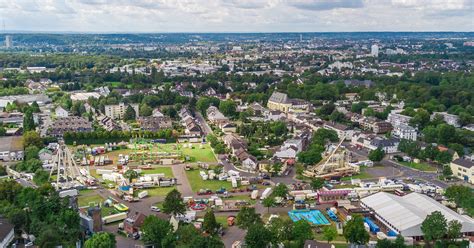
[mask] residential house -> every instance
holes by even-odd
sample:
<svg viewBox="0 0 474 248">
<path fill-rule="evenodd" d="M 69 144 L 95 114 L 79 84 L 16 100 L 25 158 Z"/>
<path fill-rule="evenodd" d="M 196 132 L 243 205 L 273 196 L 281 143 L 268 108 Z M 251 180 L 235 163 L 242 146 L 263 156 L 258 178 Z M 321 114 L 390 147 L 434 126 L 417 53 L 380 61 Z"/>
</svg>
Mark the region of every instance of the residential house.
<svg viewBox="0 0 474 248">
<path fill-rule="evenodd" d="M 230 149 L 233 156 L 237 156 L 237 151 L 241 149 L 244 150 L 248 149 L 247 148 L 247 145 L 245 141 L 243 141 L 240 137 L 235 134 L 227 134 L 223 136 L 223 141 L 226 146 Z"/>
<path fill-rule="evenodd" d="M 222 114 L 217 107 L 213 106 L 210 106 L 207 110 L 206 112 L 208 120 L 213 124 L 218 125 L 218 126 L 223 123 L 226 123 L 230 120 Z"/>
<path fill-rule="evenodd" d="M 185 128 L 185 131 L 186 135 L 195 136 L 201 136 L 202 134 L 202 129 L 201 127 L 196 121 L 189 110 L 183 107 L 178 113 L 179 117 L 181 118 L 181 122 Z"/>
<path fill-rule="evenodd" d="M 398 146 L 400 142 L 400 140 L 395 138 L 386 139 L 379 137 L 375 137 L 370 143 L 369 149 L 374 150 L 379 148 L 385 152 L 387 154 L 395 153 L 398 152 Z"/>
<path fill-rule="evenodd" d="M 236 133 L 237 129 L 237 125 L 235 123 L 231 122 L 226 122 L 228 123 L 223 123 L 220 127 L 222 131 L 222 132 L 227 133 Z"/>
<path fill-rule="evenodd" d="M 82 117 L 70 116 L 71 117 L 67 117 L 59 118 L 51 124 L 49 128 L 47 133 L 52 136 L 57 137 L 61 137 L 67 132 L 90 132 L 93 130 L 91 122 L 90 122 L 86 119 Z"/>
<path fill-rule="evenodd" d="M 61 118 L 66 117 L 70 116 L 69 115 L 68 111 L 63 108 L 59 106 L 59 108 L 58 106 L 55 110 L 55 113 L 56 117 Z"/>
<path fill-rule="evenodd" d="M 462 180 L 471 184 L 474 184 L 474 164 L 473 160 L 470 159 L 472 158 L 465 157 L 464 158 L 460 158 L 456 159 L 450 163 L 450 166 L 454 176 Z"/>
<path fill-rule="evenodd" d="M 330 122 L 325 122 L 325 124 L 323 126 L 324 128 L 336 131 L 338 135 L 339 139 L 343 139 L 350 140 L 352 136 L 353 132 L 353 129 L 352 129 L 347 126 L 343 124 L 336 123 Z"/>
<path fill-rule="evenodd" d="M 139 124 L 141 129 L 147 131 L 157 132 L 161 129 L 171 129 L 172 127 L 172 123 L 170 118 L 166 117 L 156 117 L 151 116 L 147 117 L 139 117 L 137 121 Z"/>
<path fill-rule="evenodd" d="M 237 150 L 235 155 L 241 163 L 243 168 L 251 170 L 256 170 L 257 168 L 258 162 L 256 158 L 250 154 L 245 150 L 241 148 Z"/>
<path fill-rule="evenodd" d="M 129 216 L 124 220 L 123 225 L 124 230 L 127 234 L 132 235 L 139 232 L 142 225 L 146 217 L 145 215 L 141 213 L 136 212 L 133 214 L 129 214 Z"/>
</svg>

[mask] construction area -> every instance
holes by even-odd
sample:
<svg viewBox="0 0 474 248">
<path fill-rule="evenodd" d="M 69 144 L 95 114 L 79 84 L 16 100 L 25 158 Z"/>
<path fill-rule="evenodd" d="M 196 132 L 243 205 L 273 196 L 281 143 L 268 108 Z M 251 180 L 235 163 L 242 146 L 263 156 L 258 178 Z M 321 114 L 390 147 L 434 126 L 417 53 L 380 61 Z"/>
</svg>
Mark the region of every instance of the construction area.
<svg viewBox="0 0 474 248">
<path fill-rule="evenodd" d="M 309 167 L 304 171 L 303 175 L 307 177 L 315 177 L 327 179 L 331 179 L 334 177 L 338 177 L 351 176 L 360 173 L 360 168 L 358 165 L 351 163 L 352 159 L 352 155 L 350 151 L 346 150 L 343 146 L 341 146 L 345 139 L 346 138 L 342 138 L 339 143 L 335 146 L 330 146 L 325 153 L 323 159 L 317 164 L 313 166 Z"/>
</svg>

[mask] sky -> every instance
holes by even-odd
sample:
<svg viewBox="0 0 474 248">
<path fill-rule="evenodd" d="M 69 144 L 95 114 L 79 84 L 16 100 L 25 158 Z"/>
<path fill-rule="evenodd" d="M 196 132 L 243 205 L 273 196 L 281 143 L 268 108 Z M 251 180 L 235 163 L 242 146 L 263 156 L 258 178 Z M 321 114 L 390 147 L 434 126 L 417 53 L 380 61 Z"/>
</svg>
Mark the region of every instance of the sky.
<svg viewBox="0 0 474 248">
<path fill-rule="evenodd" d="M 118 32 L 122 33 L 133 32 L 348 32 L 371 31 L 474 31 L 474 0 L 0 0 L 0 16 L 3 20 L 6 30 L 44 32 L 93 32 L 100 33 Z"/>
</svg>

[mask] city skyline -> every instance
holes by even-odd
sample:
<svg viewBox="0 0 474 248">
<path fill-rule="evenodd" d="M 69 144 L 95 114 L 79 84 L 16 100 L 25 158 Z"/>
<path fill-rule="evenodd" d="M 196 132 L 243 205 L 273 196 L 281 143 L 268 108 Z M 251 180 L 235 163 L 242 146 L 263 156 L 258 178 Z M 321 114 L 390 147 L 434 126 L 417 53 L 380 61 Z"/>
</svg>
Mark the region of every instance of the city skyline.
<svg viewBox="0 0 474 248">
<path fill-rule="evenodd" d="M 155 32 L 280 32 L 362 32 L 385 31 L 393 32 L 404 31 L 414 32 L 421 31 L 451 31 L 468 32 L 473 31 L 474 23 L 472 12 L 473 2 L 468 0 L 452 0 L 448 1 L 432 0 L 385 0 L 381 1 L 367 0 L 338 0 L 334 1 L 322 0 L 297 0 L 293 1 L 277 0 L 242 1 L 226 0 L 203 1 L 199 0 L 182 1 L 148 0 L 131 1 L 125 0 L 114 1 L 104 0 L 65 0 L 53 1 L 19 0 L 11 2 L 4 0 L 0 0 L 0 16 L 5 21 L 6 31 L 41 32 L 134 33 Z"/>
</svg>

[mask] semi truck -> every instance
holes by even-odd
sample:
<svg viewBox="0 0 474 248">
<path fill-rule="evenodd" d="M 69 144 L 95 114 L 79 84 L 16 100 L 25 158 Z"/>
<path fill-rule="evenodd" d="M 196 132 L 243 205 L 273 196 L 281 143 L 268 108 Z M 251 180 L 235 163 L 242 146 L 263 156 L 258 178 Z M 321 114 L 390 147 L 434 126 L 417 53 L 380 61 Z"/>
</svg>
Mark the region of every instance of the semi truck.
<svg viewBox="0 0 474 248">
<path fill-rule="evenodd" d="M 103 224 L 107 224 L 119 221 L 121 221 L 127 218 L 127 214 L 126 212 L 122 212 L 122 213 L 115 214 L 103 217 L 102 220 Z"/>
</svg>

